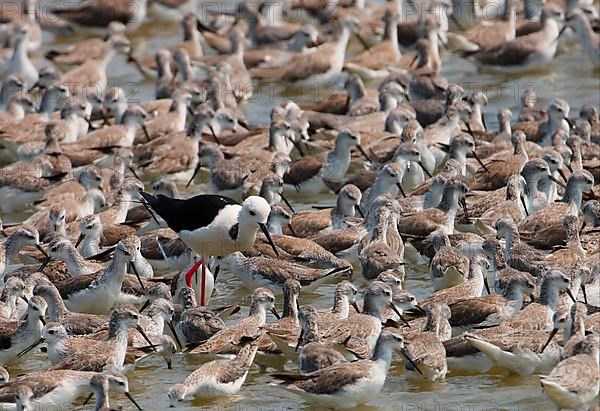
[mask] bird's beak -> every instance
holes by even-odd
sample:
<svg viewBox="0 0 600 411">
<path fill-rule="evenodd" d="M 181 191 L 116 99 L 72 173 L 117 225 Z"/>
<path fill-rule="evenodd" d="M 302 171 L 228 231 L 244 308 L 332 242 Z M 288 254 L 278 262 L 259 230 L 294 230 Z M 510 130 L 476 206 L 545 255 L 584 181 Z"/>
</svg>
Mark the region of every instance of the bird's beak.
<svg viewBox="0 0 600 411">
<path fill-rule="evenodd" d="M 37 271 L 39 272 L 43 272 L 43 271 L 46 267 L 51 261 L 51 257 L 47 256 L 40 266 Z"/>
<path fill-rule="evenodd" d="M 150 143 L 151 139 L 146 126 L 143 122 L 141 125 L 141 127 L 147 140 L 148 143 L 149 141 Z"/>
<path fill-rule="evenodd" d="M 529 216 L 529 213 L 527 207 L 526 201 L 524 196 L 522 195 L 520 195 L 520 199 L 524 209 L 526 216 Z"/>
<path fill-rule="evenodd" d="M 286 205 L 292 212 L 293 213 L 295 213 L 295 211 L 291 204 L 284 195 L 283 193 L 280 193 L 280 196 L 282 200 Z"/>
<path fill-rule="evenodd" d="M 39 339 L 29 346 L 19 353 L 18 353 L 17 357 L 20 358 L 22 357 L 31 351 L 44 342 L 44 338 L 39 338 Z"/>
<path fill-rule="evenodd" d="M 409 358 L 405 351 L 406 350 L 401 350 L 401 352 L 406 360 L 416 369 L 419 374 L 423 375 L 422 371 L 418 368 L 418 366 L 414 363 L 412 359 Z"/>
<path fill-rule="evenodd" d="M 40 244 L 36 244 L 35 246 L 39 252 L 40 251 L 44 256 L 44 257 L 49 258 L 48 254 L 47 253 Z"/>
<path fill-rule="evenodd" d="M 138 325 L 137 324 L 136 329 L 148 343 L 151 348 L 152 348 L 154 352 L 157 352 L 156 346 L 153 344 L 147 335 L 142 328 Z"/>
<path fill-rule="evenodd" d="M 182 351 L 183 347 L 183 346 L 177 334 L 172 321 L 168 321 L 167 324 L 173 335 L 177 344 Z"/>
<path fill-rule="evenodd" d="M 356 146 L 358 150 L 365 159 L 369 162 L 371 162 L 371 160 L 365 151 L 362 147 L 361 145 L 358 145 Z"/>
<path fill-rule="evenodd" d="M 301 330 L 301 331 L 298 338 L 297 343 L 295 347 L 294 351 L 297 352 L 299 348 L 304 335 L 304 330 Z"/>
<path fill-rule="evenodd" d="M 270 234 L 268 230 L 266 225 L 263 223 L 259 223 L 259 226 L 261 230 L 267 239 L 270 245 L 274 251 L 277 256 L 279 257 L 279 252 L 278 252 Z"/>
<path fill-rule="evenodd" d="M 143 292 L 146 293 L 147 291 L 137 270 L 134 263 L 130 263 L 130 265 L 141 287 Z"/>
<path fill-rule="evenodd" d="M 391 301 L 389 304 L 390 308 L 394 311 L 405 324 L 407 326 L 410 328 L 410 324 L 407 321 L 402 315 L 397 308 Z"/>
<path fill-rule="evenodd" d="M 132 403 L 138 410 L 142 410 L 144 409 L 140 406 L 129 392 L 124 392 L 125 395 Z"/>
<path fill-rule="evenodd" d="M 584 283 L 582 283 L 581 286 L 581 288 L 584 299 L 585 304 L 588 304 L 587 296 L 586 292 L 586 288 Z"/>
<path fill-rule="evenodd" d="M 576 304 L 576 300 L 573 294 L 569 288 L 567 288 L 566 291 L 567 294 L 574 304 L 575 302 Z"/>
<path fill-rule="evenodd" d="M 421 167 L 424 172 L 428 177 L 428 178 L 432 178 L 432 174 L 427 170 L 425 166 L 422 162 L 423 161 L 418 161 L 419 166 Z"/>
<path fill-rule="evenodd" d="M 364 220 L 365 216 L 362 210 L 361 209 L 360 205 L 357 204 L 355 207 L 359 215 L 360 215 Z"/>
<path fill-rule="evenodd" d="M 551 332 L 548 339 L 542 348 L 540 352 L 542 354 L 557 333 L 559 329 L 558 328 L 554 328 Z"/>
<path fill-rule="evenodd" d="M 483 278 L 485 287 L 488 294 L 489 295 L 491 295 L 491 293 L 489 285 L 487 278 L 488 277 L 484 275 Z"/>
<path fill-rule="evenodd" d="M 353 308 L 354 308 L 356 312 L 360 314 L 361 312 L 359 307 L 356 301 L 353 301 L 351 304 Z"/>
<path fill-rule="evenodd" d="M 281 318 L 276 309 L 273 307 L 272 309 L 271 307 L 271 312 L 277 319 L 277 320 L 281 319 Z"/>
<path fill-rule="evenodd" d="M 75 248 L 78 248 L 81 243 L 85 237 L 86 236 L 82 233 L 81 233 L 78 238 L 75 245 Z"/>
<path fill-rule="evenodd" d="M 406 197 L 406 195 L 402 187 L 401 183 L 397 183 L 396 185 L 398 188 L 401 194 L 405 199 Z"/>
<path fill-rule="evenodd" d="M 142 313 L 151 303 L 150 299 L 147 299 L 139 310 L 139 313 Z"/>
</svg>

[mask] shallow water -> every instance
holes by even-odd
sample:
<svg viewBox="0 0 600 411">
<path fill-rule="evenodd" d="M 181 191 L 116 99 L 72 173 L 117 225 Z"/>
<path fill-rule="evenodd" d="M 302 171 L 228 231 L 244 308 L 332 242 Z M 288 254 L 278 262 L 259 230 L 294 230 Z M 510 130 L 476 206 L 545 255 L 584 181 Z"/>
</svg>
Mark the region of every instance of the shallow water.
<svg viewBox="0 0 600 411">
<path fill-rule="evenodd" d="M 444 382 L 430 383 L 415 383 L 407 380 L 400 366 L 391 370 L 382 394 L 360 410 L 483 410 L 538 411 L 552 409 L 552 405 L 542 392 L 538 376 L 518 377 L 495 373 L 480 375 L 457 374 L 450 371 Z M 443 57 L 442 73 L 451 82 L 461 83 L 467 92 L 476 88 L 488 92 L 489 103 L 485 110 L 487 125 L 493 128 L 497 125 L 496 114 L 501 106 L 517 110 L 522 89 L 530 85 L 536 87 L 540 105 L 545 105 L 555 97 L 565 98 L 571 105 L 571 115 L 576 114 L 582 104 L 589 102 L 599 103 L 600 78 L 598 70 L 592 70 L 582 50 L 570 45 L 561 47 L 560 54 L 542 70 L 518 74 L 504 74 L 478 70 L 476 66 L 458 56 L 446 53 Z M 194 401 L 182 404 L 182 409 L 249 410 L 286 410 L 319 409 L 304 402 L 295 395 L 280 388 L 269 386 L 270 376 L 253 365 L 240 395 L 213 402 Z M 199 361 L 189 356 L 177 356 L 172 370 L 167 370 L 161 358 L 150 358 L 129 375 L 130 389 L 134 396 L 145 409 L 158 410 L 168 408 L 167 391 L 171 384 L 180 382 L 199 365 Z M 137 55 L 150 56 L 159 48 L 179 42 L 180 32 L 179 23 L 162 20 L 161 13 L 151 9 L 147 23 L 131 36 Z M 124 56 L 117 56 L 110 66 L 110 84 L 118 84 L 130 93 L 131 101 L 153 98 L 154 90 L 153 79 L 144 77 L 134 68 L 126 64 Z M 315 91 L 284 86 L 275 88 L 273 96 L 263 92 L 259 99 L 243 107 L 250 121 L 257 124 L 267 124 L 270 109 L 282 100 L 282 92 L 301 101 L 312 100 Z M 212 300 L 215 305 L 227 304 L 236 301 L 247 303 L 249 293 L 231 273 L 223 273 L 219 278 L 218 290 Z M 424 265 L 413 264 L 407 266 L 407 282 L 405 286 L 420 299 L 431 291 Z M 301 293 L 300 304 L 310 303 L 323 308 L 331 305 L 334 285 L 330 284 L 320 288 L 317 293 Z M 13 375 L 45 367 L 47 363 L 41 354 L 20 365 L 20 369 L 10 369 Z M 45 33 L 45 46 L 65 44 L 71 39 L 55 37 Z M 297 195 L 293 199 L 298 208 L 306 208 L 315 203 L 315 199 L 310 199 L 310 204 Z M 121 396 L 112 393 L 113 401 L 130 409 L 130 404 Z M 4 217 L 6 221 L 20 221 L 24 213 Z M 323 196 L 317 201 L 331 204 L 333 197 Z M 361 276 L 355 276 L 355 282 L 365 288 Z M 358 44 L 352 44 L 351 51 L 360 51 Z M 239 313 L 231 321 L 239 319 Z M 278 301 L 279 310 L 282 303 Z"/>
</svg>

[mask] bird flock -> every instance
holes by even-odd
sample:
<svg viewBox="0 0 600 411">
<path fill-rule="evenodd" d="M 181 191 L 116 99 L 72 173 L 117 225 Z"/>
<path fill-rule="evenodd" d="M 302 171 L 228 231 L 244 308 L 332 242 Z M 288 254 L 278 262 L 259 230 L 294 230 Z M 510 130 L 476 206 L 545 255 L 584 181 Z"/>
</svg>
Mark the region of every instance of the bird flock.
<svg viewBox="0 0 600 411">
<path fill-rule="evenodd" d="M 161 358 L 160 366 L 189 368 L 188 377 L 169 387 L 149 378 L 143 385 L 173 407 L 239 394 L 250 371 L 268 376 L 268 390 L 287 390 L 309 407 L 351 408 L 378 398 L 392 367 L 401 364 L 407 379 L 442 384 L 455 373 L 534 375 L 541 391 L 558 409 L 598 410 L 600 375 L 600 126 L 597 89 L 595 103 L 565 100 L 544 89 L 549 105 L 539 105 L 534 87 L 522 89 L 519 113 L 502 107 L 497 114 L 497 131 L 486 126 L 488 97 L 484 90 L 449 82 L 440 72 L 447 56 L 462 57 L 482 69 L 518 77 L 546 66 L 557 54 L 581 48 L 578 62 L 593 76 L 600 63 L 598 4 L 587 0 L 423 1 L 300 0 L 208 3 L 184 0 L 98 0 L 76 4 L 4 0 L 0 9 L 0 166 L 0 408 L 23 410 L 86 405 L 93 398 L 95 410 L 109 410 L 120 393 L 130 401 L 125 407 L 160 409 L 133 398 L 127 374 L 150 358 Z M 162 35 L 159 14 L 180 21 L 184 40 L 168 48 L 140 51 L 131 36 Z M 139 82 L 154 82 L 154 98 L 132 99 L 125 84 L 112 85 L 118 56 L 124 56 Z M 311 100 L 269 99 L 263 93 L 267 84 L 301 90 L 326 84 L 330 91 Z M 222 303 L 223 286 L 243 299 Z M 253 110 L 270 114 L 259 122 L 247 114 Z M 426 292 L 406 287 L 420 280 Z"/>
</svg>

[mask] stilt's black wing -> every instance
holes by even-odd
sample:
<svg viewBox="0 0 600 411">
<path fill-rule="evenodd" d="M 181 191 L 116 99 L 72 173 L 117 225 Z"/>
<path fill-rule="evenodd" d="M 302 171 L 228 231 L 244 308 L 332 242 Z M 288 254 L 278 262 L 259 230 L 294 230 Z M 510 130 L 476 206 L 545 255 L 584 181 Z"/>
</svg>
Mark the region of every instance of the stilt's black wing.
<svg viewBox="0 0 600 411">
<path fill-rule="evenodd" d="M 146 200 L 156 213 L 157 213 L 167 222 L 168 226 L 176 232 L 184 230 L 191 231 L 195 229 L 207 226 L 213 221 L 222 208 L 228 205 L 240 204 L 233 199 L 224 196 L 216 195 L 199 195 L 185 200 L 173 199 L 162 195 L 154 196 L 145 192 L 141 192 L 142 197 Z"/>
</svg>

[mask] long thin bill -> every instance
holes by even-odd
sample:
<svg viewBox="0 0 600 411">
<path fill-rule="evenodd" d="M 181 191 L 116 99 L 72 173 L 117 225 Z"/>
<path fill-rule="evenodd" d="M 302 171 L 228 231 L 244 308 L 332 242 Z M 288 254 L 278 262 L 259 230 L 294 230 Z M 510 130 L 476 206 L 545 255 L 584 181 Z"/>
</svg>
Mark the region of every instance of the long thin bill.
<svg viewBox="0 0 600 411">
<path fill-rule="evenodd" d="M 360 314 L 361 312 L 359 307 L 356 301 L 353 301 L 351 304 L 353 308 L 354 308 L 356 312 Z"/>
<path fill-rule="evenodd" d="M 291 204 L 284 195 L 283 193 L 280 193 L 280 196 L 282 200 L 286 205 L 292 212 L 293 213 L 295 213 L 295 211 Z"/>
<path fill-rule="evenodd" d="M 432 174 L 427 170 L 425 166 L 422 162 L 423 161 L 419 161 L 418 163 L 421 168 L 422 168 L 424 172 L 428 177 L 428 178 L 432 178 Z"/>
<path fill-rule="evenodd" d="M 548 339 L 542 348 L 540 352 L 541 353 L 545 352 L 544 351 L 550 343 L 559 330 L 558 328 L 554 328 L 551 332 Z"/>
<path fill-rule="evenodd" d="M 407 326 L 410 328 L 410 324 L 408 322 L 402 315 L 397 308 L 393 303 L 390 303 L 389 305 L 390 307 L 399 317 L 405 324 Z"/>
<path fill-rule="evenodd" d="M 293 228 L 292 224 L 288 224 L 288 228 L 294 237 L 298 237 L 298 236 Z"/>
<path fill-rule="evenodd" d="M 125 395 L 132 403 L 138 410 L 142 410 L 144 409 L 140 406 L 129 392 L 124 392 Z"/>
<path fill-rule="evenodd" d="M 555 176 L 549 175 L 548 177 L 551 181 L 555 182 L 555 183 L 563 188 L 566 188 L 564 183 L 563 183 L 559 180 L 554 177 Z"/>
<path fill-rule="evenodd" d="M 167 324 L 173 335 L 177 344 L 182 351 L 183 347 L 183 346 L 177 334 L 172 321 L 167 321 Z"/>
<path fill-rule="evenodd" d="M 357 204 L 355 207 L 359 215 L 360 215 L 364 220 L 365 216 L 360 206 L 360 205 Z"/>
<path fill-rule="evenodd" d="M 473 156 L 475 159 L 484 170 L 489 173 L 489 170 L 476 153 L 474 149 L 473 151 Z"/>
<path fill-rule="evenodd" d="M 406 195 L 402 187 L 401 183 L 397 183 L 396 185 L 398 188 L 401 194 L 405 199 L 406 197 Z"/>
<path fill-rule="evenodd" d="M 358 150 L 365 159 L 369 162 L 371 162 L 371 160 L 367 153 L 365 151 L 362 147 L 361 145 L 358 145 L 356 146 Z"/>
<path fill-rule="evenodd" d="M 520 199 L 522 204 L 526 215 L 528 218 L 529 214 L 525 198 L 522 194 L 520 197 Z"/>
<path fill-rule="evenodd" d="M 277 320 L 281 319 L 281 318 L 276 309 L 273 307 L 272 309 L 271 307 L 271 312 L 277 319 Z"/>
<path fill-rule="evenodd" d="M 581 288 L 584 299 L 585 304 L 588 304 L 587 296 L 586 291 L 586 287 L 584 283 L 582 283 L 581 286 Z"/>
<path fill-rule="evenodd" d="M 491 293 L 489 285 L 487 278 L 488 277 L 484 275 L 484 277 L 483 278 L 485 287 L 488 294 L 489 295 L 491 295 Z"/>
<path fill-rule="evenodd" d="M 134 263 L 130 263 L 130 265 L 141 287 L 144 293 L 147 291 L 145 285 L 144 285 L 140 276 Z"/>
<path fill-rule="evenodd" d="M 557 170 L 559 174 L 566 184 L 567 180 L 567 179 L 562 169 L 559 169 Z"/>
<path fill-rule="evenodd" d="M 154 352 L 157 352 L 156 346 L 153 344 L 143 329 L 138 325 L 137 324 L 136 329 L 148 343 L 151 348 L 152 348 Z"/>
<path fill-rule="evenodd" d="M 218 145 L 222 145 L 221 141 L 220 140 L 216 134 L 212 125 L 208 125 L 209 129 L 213 138 Z"/>
<path fill-rule="evenodd" d="M 148 143 L 149 141 L 150 143 L 151 139 L 146 126 L 145 124 L 142 124 L 141 127 L 147 140 Z"/>
<path fill-rule="evenodd" d="M 370 53 L 372 53 L 372 51 L 370 47 L 363 37 L 358 33 L 355 33 L 356 36 L 359 41 L 364 48 L 366 50 Z"/>
<path fill-rule="evenodd" d="M 78 238 L 75 245 L 75 248 L 78 248 L 81 243 L 85 237 L 86 236 L 82 233 L 81 233 Z"/>
<path fill-rule="evenodd" d="M 265 224 L 263 223 L 259 223 L 259 226 L 261 230 L 267 239 L 270 245 L 274 251 L 277 256 L 279 257 L 279 254 L 274 243 L 268 230 Z"/>
<path fill-rule="evenodd" d="M 302 329 L 299 335 L 294 351 L 297 352 L 299 348 L 304 335 L 304 330 Z"/>
<path fill-rule="evenodd" d="M 423 375 L 422 371 L 418 368 L 418 367 L 413 361 L 406 353 L 404 350 L 401 350 L 401 352 L 404 357 L 419 374 Z"/>
<path fill-rule="evenodd" d="M 17 357 L 20 358 L 28 353 L 34 349 L 39 345 L 44 342 L 44 338 L 40 338 L 32 344 L 17 354 Z"/>
<path fill-rule="evenodd" d="M 188 188 L 191 184 L 197 175 L 200 169 L 202 164 L 199 162 L 198 162 L 191 177 L 186 184 L 186 188 Z"/>
<path fill-rule="evenodd" d="M 37 271 L 39 272 L 43 272 L 43 271 L 51 261 L 51 257 L 48 256 L 42 263 L 40 266 Z"/>
<path fill-rule="evenodd" d="M 146 300 L 146 301 L 139 310 L 139 313 L 141 313 L 151 304 L 151 300 L 149 299 Z"/>
<path fill-rule="evenodd" d="M 575 302 L 576 304 L 576 300 L 573 294 L 569 288 L 567 288 L 566 291 L 567 294 L 574 304 Z"/>
<path fill-rule="evenodd" d="M 38 251 L 44 255 L 44 257 L 49 258 L 48 254 L 47 253 L 40 244 L 36 244 L 35 246 Z"/>
</svg>

